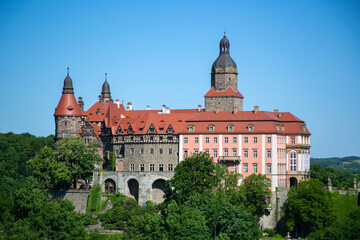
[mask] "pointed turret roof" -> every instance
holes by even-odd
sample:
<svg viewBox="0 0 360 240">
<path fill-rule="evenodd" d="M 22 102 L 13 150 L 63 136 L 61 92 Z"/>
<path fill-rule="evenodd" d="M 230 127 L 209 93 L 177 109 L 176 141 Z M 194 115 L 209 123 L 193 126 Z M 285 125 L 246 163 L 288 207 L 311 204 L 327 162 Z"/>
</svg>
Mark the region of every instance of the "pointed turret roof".
<svg viewBox="0 0 360 240">
<path fill-rule="evenodd" d="M 105 73 L 105 81 L 102 86 L 102 90 L 101 94 L 103 99 L 107 98 L 111 99 L 111 96 L 110 87 L 107 81 L 107 73 Z"/>
<path fill-rule="evenodd" d="M 82 114 L 80 109 L 75 98 L 72 84 L 72 80 L 69 75 L 69 68 L 67 68 L 67 75 L 64 81 L 64 85 L 62 95 L 57 107 L 56 107 L 55 111 L 54 116 L 81 116 Z"/>
</svg>

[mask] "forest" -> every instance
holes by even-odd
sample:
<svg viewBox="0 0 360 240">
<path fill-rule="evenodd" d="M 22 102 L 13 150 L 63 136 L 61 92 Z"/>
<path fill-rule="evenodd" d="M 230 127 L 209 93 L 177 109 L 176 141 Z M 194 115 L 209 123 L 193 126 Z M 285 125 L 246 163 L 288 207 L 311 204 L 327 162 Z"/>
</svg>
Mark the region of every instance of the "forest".
<svg viewBox="0 0 360 240">
<path fill-rule="evenodd" d="M 71 201 L 59 199 L 51 199 L 51 193 L 70 188 L 80 179 L 88 183 L 91 179 L 94 163 L 101 160 L 96 153 L 96 144 L 84 145 L 82 139 L 68 138 L 55 143 L 54 136 L 36 137 L 29 134 L 19 134 L 7 133 L 0 136 L 0 240 L 5 239 L 218 239 L 258 239 L 265 236 L 269 238 L 280 238 L 285 234 L 272 229 L 261 229 L 258 224 L 260 217 L 268 211 L 269 206 L 267 200 L 271 193 L 267 186 L 267 179 L 262 174 L 254 174 L 244 179 L 241 186 L 236 185 L 240 175 L 230 172 L 223 166 L 214 164 L 212 159 L 203 154 L 190 157 L 176 166 L 173 178 L 167 182 L 169 190 L 164 197 L 164 202 L 155 206 L 150 200 L 143 206 L 139 206 L 135 200 L 121 194 L 107 195 L 107 200 L 101 202 L 101 186 L 93 186 L 90 191 L 86 215 L 75 212 Z M 351 193 L 353 178 L 359 176 L 317 163 L 311 166 L 311 180 L 302 182 L 288 192 L 288 201 L 281 216 L 286 222 L 288 229 L 292 236 L 297 236 L 309 239 L 360 239 L 360 209 L 357 205 L 357 196 Z M 350 190 L 344 195 L 327 191 L 325 185 L 329 176 L 333 180 L 333 188 Z M 118 230 L 116 234 L 102 234 L 97 230 L 89 230 L 89 226 L 101 224 L 104 229 Z M 111 202 L 112 208 L 105 208 Z"/>
</svg>

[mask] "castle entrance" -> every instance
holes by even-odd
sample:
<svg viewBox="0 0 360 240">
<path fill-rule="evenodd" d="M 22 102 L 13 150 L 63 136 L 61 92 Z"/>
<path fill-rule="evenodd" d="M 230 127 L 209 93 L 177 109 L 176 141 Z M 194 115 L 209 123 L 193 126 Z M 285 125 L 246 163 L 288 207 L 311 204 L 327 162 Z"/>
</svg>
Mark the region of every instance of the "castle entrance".
<svg viewBox="0 0 360 240">
<path fill-rule="evenodd" d="M 105 182 L 105 193 L 108 194 L 115 194 L 116 192 L 116 186 L 115 181 L 111 179 L 107 179 Z"/>
</svg>

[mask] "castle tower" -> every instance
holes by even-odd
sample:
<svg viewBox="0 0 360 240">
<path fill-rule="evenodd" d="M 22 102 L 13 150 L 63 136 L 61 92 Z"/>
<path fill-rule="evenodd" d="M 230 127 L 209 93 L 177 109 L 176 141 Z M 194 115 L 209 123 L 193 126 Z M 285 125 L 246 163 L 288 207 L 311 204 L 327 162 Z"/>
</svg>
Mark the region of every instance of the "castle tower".
<svg viewBox="0 0 360 240">
<path fill-rule="evenodd" d="M 67 75 L 64 81 L 64 85 L 62 95 L 54 113 L 56 127 L 55 125 L 55 134 L 56 140 L 61 139 L 65 137 L 73 137 L 80 136 L 81 122 L 81 117 L 82 113 L 80 108 L 77 103 L 75 98 L 73 89 L 72 80 L 69 75 L 69 68 L 67 68 Z"/>
<path fill-rule="evenodd" d="M 205 111 L 216 111 L 217 109 L 221 111 L 233 111 L 236 107 L 238 111 L 243 111 L 243 98 L 242 94 L 238 91 L 237 84 L 237 77 L 238 73 L 236 64 L 230 56 L 229 52 L 230 44 L 228 39 L 224 35 L 220 42 L 220 53 L 218 57 L 215 61 L 212 66 L 211 73 L 211 88 L 205 95 Z"/>
<path fill-rule="evenodd" d="M 111 97 L 110 87 L 107 81 L 107 73 L 105 73 L 105 81 L 102 86 L 102 90 L 100 100 L 101 103 L 108 102 L 112 103 L 113 101 Z"/>
</svg>

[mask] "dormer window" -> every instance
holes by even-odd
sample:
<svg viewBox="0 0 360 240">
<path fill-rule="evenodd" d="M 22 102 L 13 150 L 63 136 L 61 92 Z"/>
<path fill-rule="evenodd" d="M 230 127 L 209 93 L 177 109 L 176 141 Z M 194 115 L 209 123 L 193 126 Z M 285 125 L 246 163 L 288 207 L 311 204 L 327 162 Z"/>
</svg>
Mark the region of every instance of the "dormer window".
<svg viewBox="0 0 360 240">
<path fill-rule="evenodd" d="M 97 108 L 96 115 L 99 116 L 100 116 L 101 110 L 100 108 Z"/>
<path fill-rule="evenodd" d="M 228 127 L 228 131 L 233 131 L 234 130 L 234 126 L 232 125 L 228 125 L 227 129 Z"/>
<path fill-rule="evenodd" d="M 249 132 L 250 131 L 254 131 L 254 126 L 255 125 L 249 124 L 247 128 Z"/>
<path fill-rule="evenodd" d="M 209 128 L 208 128 L 210 132 L 214 131 L 215 127 L 214 125 L 209 125 Z"/>
<path fill-rule="evenodd" d="M 191 125 L 190 125 L 188 129 L 189 129 L 189 132 L 193 132 L 195 130 L 195 126 Z"/>
</svg>

